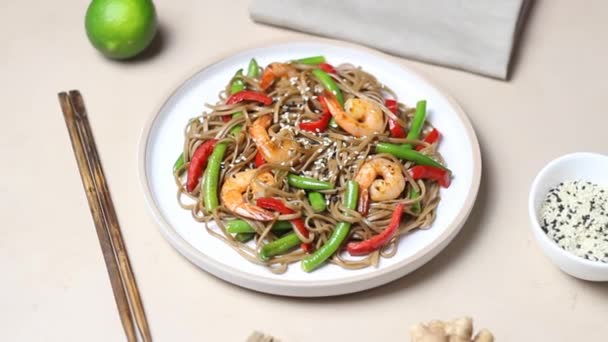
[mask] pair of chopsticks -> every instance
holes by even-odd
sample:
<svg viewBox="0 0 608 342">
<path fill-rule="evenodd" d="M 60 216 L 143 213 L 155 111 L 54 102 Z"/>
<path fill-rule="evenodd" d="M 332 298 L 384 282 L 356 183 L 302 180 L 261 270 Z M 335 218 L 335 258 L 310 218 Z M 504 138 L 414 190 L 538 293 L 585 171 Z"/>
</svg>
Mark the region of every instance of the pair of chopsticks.
<svg viewBox="0 0 608 342">
<path fill-rule="evenodd" d="M 138 340 L 134 325 L 135 320 L 141 339 L 145 342 L 152 341 L 142 302 L 130 264 L 113 204 L 110 195 L 97 150 L 82 97 L 79 91 L 73 90 L 68 93 L 62 92 L 58 94 L 59 99 L 75 156 L 100 244 L 122 324 L 129 342 Z"/>
</svg>

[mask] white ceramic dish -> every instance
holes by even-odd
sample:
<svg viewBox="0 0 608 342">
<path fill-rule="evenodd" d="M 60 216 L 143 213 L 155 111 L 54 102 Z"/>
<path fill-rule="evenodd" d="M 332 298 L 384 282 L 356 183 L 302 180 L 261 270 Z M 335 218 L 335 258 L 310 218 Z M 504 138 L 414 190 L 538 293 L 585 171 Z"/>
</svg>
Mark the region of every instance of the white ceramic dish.
<svg viewBox="0 0 608 342">
<path fill-rule="evenodd" d="M 164 235 L 171 244 L 190 261 L 219 278 L 250 289 L 273 294 L 308 297 L 337 295 L 364 290 L 392 281 L 418 268 L 440 252 L 459 231 L 472 209 L 478 190 L 481 174 L 481 161 L 479 147 L 473 128 L 463 111 L 452 99 L 412 72 L 386 60 L 381 54 L 356 48 L 316 43 L 293 43 L 263 47 L 242 52 L 224 59 L 203 69 L 182 84 L 167 100 L 144 128 L 140 144 L 140 178 L 147 202 Z M 249 263 L 222 242 L 208 234 L 201 225 L 193 220 L 189 212 L 180 208 L 176 201 L 176 191 L 171 168 L 183 144 L 183 130 L 189 118 L 199 114 L 205 102 L 215 103 L 218 94 L 237 69 L 245 67 L 251 57 L 255 57 L 262 66 L 274 61 L 283 61 L 318 54 L 324 55 L 333 64 L 350 63 L 361 66 L 397 92 L 400 100 L 411 104 L 420 99 L 427 99 L 430 120 L 443 134 L 440 149 L 454 175 L 451 187 L 441 192 L 443 199 L 438 209 L 438 216 L 431 229 L 414 232 L 400 241 L 397 254 L 393 258 L 381 260 L 379 267 L 356 270 L 345 270 L 333 265 L 327 265 L 309 274 L 302 271 L 299 264 L 293 264 L 285 274 L 277 275 L 260 266 Z"/>
<path fill-rule="evenodd" d="M 532 232 L 545 254 L 564 272 L 578 278 L 593 281 L 608 281 L 608 264 L 597 261 L 591 261 L 577 256 L 559 247 L 540 227 L 540 209 L 543 201 L 549 190 L 565 180 L 584 180 L 608 187 L 608 156 L 592 153 L 573 153 L 557 158 L 546 165 L 538 174 L 532 184 L 528 203 Z"/>
</svg>

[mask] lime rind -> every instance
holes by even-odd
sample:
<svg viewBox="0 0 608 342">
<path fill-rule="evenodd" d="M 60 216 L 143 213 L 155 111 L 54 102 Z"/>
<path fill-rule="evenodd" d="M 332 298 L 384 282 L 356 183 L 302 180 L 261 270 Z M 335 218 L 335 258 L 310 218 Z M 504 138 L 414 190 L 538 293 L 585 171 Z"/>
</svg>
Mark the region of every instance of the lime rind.
<svg viewBox="0 0 608 342">
<path fill-rule="evenodd" d="M 154 6 L 151 0 L 94 0 L 90 4 L 85 17 L 85 25 L 87 36 L 94 47 L 107 57 L 117 59 L 125 59 L 133 57 L 142 52 L 152 41 L 156 33 L 157 20 Z"/>
</svg>

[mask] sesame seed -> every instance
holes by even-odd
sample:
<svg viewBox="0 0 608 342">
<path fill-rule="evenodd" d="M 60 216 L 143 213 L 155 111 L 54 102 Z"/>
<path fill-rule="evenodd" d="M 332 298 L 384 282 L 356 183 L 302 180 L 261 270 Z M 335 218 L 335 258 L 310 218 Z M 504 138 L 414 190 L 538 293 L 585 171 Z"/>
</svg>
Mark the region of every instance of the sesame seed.
<svg viewBox="0 0 608 342">
<path fill-rule="evenodd" d="M 576 255 L 592 260 L 597 260 L 608 263 L 608 257 L 604 255 L 608 252 L 608 214 L 608 196 L 604 195 L 605 189 L 589 182 L 571 181 L 563 182 L 548 192 L 541 209 L 542 222 L 541 229 L 562 248 Z"/>
</svg>

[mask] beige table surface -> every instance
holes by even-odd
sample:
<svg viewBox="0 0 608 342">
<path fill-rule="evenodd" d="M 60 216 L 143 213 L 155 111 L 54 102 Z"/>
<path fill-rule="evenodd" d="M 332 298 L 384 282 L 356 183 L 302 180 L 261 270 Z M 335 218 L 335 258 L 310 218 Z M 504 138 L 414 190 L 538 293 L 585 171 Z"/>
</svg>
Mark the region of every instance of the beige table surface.
<svg viewBox="0 0 608 342">
<path fill-rule="evenodd" d="M 256 328 L 288 341 L 408 341 L 408 326 L 421 320 L 472 315 L 480 325 L 492 329 L 501 341 L 608 341 L 608 283 L 592 283 L 576 280 L 559 271 L 540 251 L 529 230 L 526 205 L 529 186 L 537 171 L 550 159 L 574 150 L 608 153 L 606 130 L 608 126 L 608 41 L 607 2 L 539 1 L 533 8 L 510 83 L 387 56 L 391 60 L 421 73 L 457 98 L 474 123 L 482 148 L 484 171 L 478 202 L 462 232 L 439 256 L 412 274 L 383 287 L 352 295 L 321 299 L 291 299 L 255 293 L 218 280 L 189 263 L 163 239 L 145 205 L 137 173 L 137 150 L 140 132 L 145 121 L 180 82 L 205 65 L 243 49 L 276 42 L 318 38 L 252 23 L 248 17 L 245 1 L 156 1 L 163 32 L 163 48 L 151 58 L 127 63 L 110 62 L 96 53 L 85 38 L 83 19 L 87 1 L 43 1 L 35 3 L 11 0 L 0 3 L 0 81 L 2 85 L 0 124 L 0 235 L 0 341 L 122 341 L 124 337 L 56 95 L 60 91 L 78 87 L 83 92 L 155 341 L 242 341 Z"/>
</svg>

